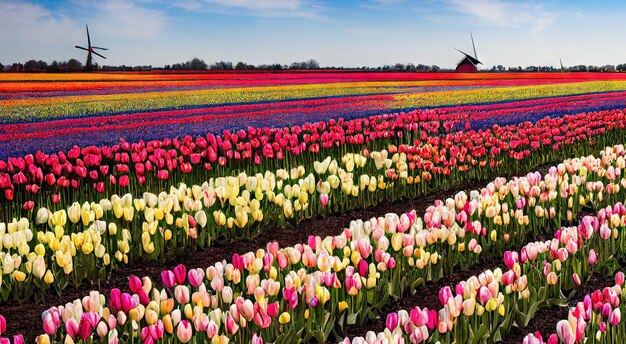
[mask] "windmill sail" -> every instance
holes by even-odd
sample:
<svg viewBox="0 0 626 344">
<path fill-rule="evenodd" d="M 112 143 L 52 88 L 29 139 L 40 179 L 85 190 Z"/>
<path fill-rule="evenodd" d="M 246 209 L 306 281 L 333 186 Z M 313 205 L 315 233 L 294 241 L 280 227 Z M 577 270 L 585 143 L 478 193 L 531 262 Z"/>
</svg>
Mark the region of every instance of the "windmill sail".
<svg viewBox="0 0 626 344">
<path fill-rule="evenodd" d="M 474 54 L 474 58 L 477 60 L 478 60 L 475 46 L 472 33 L 470 31 L 470 34 L 472 42 L 473 50 Z"/>
</svg>

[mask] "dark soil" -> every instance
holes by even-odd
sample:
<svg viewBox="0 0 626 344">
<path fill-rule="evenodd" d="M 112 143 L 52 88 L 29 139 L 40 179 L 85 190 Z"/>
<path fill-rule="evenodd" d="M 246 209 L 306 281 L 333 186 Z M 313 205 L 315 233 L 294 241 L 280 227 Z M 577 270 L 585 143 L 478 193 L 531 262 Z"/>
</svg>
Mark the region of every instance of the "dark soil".
<svg viewBox="0 0 626 344">
<path fill-rule="evenodd" d="M 485 183 L 475 182 L 412 200 L 402 200 L 391 203 L 383 203 L 367 209 L 356 210 L 326 217 L 318 217 L 302 221 L 296 227 L 289 225 L 284 228 L 275 228 L 264 232 L 252 240 L 236 242 L 215 246 L 203 251 L 190 252 L 174 262 L 162 263 L 146 261 L 130 265 L 114 271 L 105 283 L 91 285 L 83 284 L 77 288 L 71 287 L 64 289 L 61 296 L 51 293 L 47 293 L 44 305 L 31 302 L 10 302 L 0 306 L 0 312 L 7 320 L 7 329 L 3 336 L 10 336 L 20 333 L 24 335 L 26 343 L 33 343 L 36 336 L 43 332 L 41 313 L 52 306 L 58 306 L 86 296 L 90 290 L 98 290 L 107 297 L 113 287 L 128 290 L 128 279 L 129 275 L 148 276 L 154 281 L 160 281 L 160 272 L 182 263 L 189 268 L 205 268 L 221 260 L 230 260 L 234 253 L 243 254 L 264 247 L 270 242 L 278 242 L 281 247 L 291 246 L 300 243 L 306 243 L 309 235 L 327 236 L 340 234 L 343 229 L 349 226 L 350 220 L 367 219 L 389 213 L 401 213 L 415 209 L 420 215 L 438 199 L 447 199 L 462 190 L 469 190 L 482 187 Z M 459 271 L 434 283 L 421 287 L 418 293 L 391 304 L 386 308 L 391 311 L 404 307 L 408 309 L 410 305 L 419 305 L 431 308 L 438 299 L 433 297 L 443 285 L 452 285 L 500 262 L 499 256 L 495 261 L 488 260 L 467 271 Z M 349 333 L 353 335 L 364 334 L 369 329 L 384 328 L 384 319 L 380 319 L 382 326 L 367 324 L 368 329 L 350 329 Z M 544 174 L 552 163 L 533 169 Z M 526 174 L 518 172 L 517 176 Z"/>
<path fill-rule="evenodd" d="M 373 331 L 377 333 L 384 331 L 386 325 L 384 316 L 392 312 L 398 311 L 403 309 L 409 311 L 417 306 L 430 309 L 439 310 L 442 306 L 439 300 L 438 296 L 440 289 L 446 286 L 453 288 L 462 281 L 466 280 L 472 276 L 477 275 L 488 269 L 492 270 L 502 265 L 501 257 L 486 257 L 470 268 L 466 270 L 461 270 L 457 269 L 454 273 L 447 275 L 435 282 L 428 282 L 424 285 L 420 286 L 414 295 L 407 295 L 402 299 L 389 302 L 383 309 L 382 316 L 358 326 L 354 326 L 348 327 L 346 336 L 350 338 L 358 336 L 364 337 L 368 331 Z"/>
</svg>

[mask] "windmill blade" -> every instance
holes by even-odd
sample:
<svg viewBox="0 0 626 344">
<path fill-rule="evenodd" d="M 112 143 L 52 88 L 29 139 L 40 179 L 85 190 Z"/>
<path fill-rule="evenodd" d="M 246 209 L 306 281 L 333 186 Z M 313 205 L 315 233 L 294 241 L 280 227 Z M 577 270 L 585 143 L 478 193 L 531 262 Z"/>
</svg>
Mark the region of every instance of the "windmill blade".
<svg viewBox="0 0 626 344">
<path fill-rule="evenodd" d="M 454 49 L 465 55 L 471 56 L 470 55 L 464 52 L 457 48 L 453 47 L 453 49 Z"/>
<path fill-rule="evenodd" d="M 92 47 L 92 49 L 107 50 L 108 50 L 108 48 L 96 47 Z"/>
<path fill-rule="evenodd" d="M 559 58 L 560 62 L 560 66 L 562 70 L 564 69 L 563 65 L 562 60 L 563 59 Z"/>
<path fill-rule="evenodd" d="M 94 51 L 90 52 L 104 59 L 106 59 L 106 57 Z"/>
<path fill-rule="evenodd" d="M 474 58 L 477 60 L 478 60 L 475 46 L 472 33 L 470 31 L 470 34 L 472 42 L 474 54 Z"/>
<path fill-rule="evenodd" d="M 89 33 L 88 26 L 86 23 L 86 28 L 88 40 L 88 47 L 91 48 L 90 36 Z"/>
<path fill-rule="evenodd" d="M 89 51 L 89 49 L 79 46 L 76 45 L 75 48 L 81 49 L 87 51 Z"/>
</svg>

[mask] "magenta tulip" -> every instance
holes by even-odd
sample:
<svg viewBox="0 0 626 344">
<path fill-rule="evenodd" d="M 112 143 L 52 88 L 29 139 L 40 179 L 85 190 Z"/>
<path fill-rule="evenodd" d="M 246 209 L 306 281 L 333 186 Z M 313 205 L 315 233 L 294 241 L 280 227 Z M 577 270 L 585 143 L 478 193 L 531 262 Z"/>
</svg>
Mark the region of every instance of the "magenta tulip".
<svg viewBox="0 0 626 344">
<path fill-rule="evenodd" d="M 142 282 L 140 278 L 134 275 L 131 275 L 129 278 L 129 287 L 132 293 L 138 293 L 140 289 L 141 290 L 143 286 Z"/>
<path fill-rule="evenodd" d="M 187 272 L 187 270 L 185 266 L 181 264 L 178 264 L 173 270 L 173 271 L 175 278 L 175 282 L 180 285 L 185 283 Z"/>
<path fill-rule="evenodd" d="M 386 320 L 386 328 L 393 332 L 396 329 L 398 325 L 398 317 L 397 313 L 393 312 L 388 314 Z"/>
</svg>

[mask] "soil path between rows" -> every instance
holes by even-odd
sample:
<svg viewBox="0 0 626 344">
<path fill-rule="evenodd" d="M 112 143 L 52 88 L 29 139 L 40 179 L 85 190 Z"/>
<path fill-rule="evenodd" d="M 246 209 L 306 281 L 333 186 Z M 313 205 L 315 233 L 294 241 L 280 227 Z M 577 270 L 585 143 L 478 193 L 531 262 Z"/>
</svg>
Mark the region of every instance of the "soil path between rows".
<svg viewBox="0 0 626 344">
<path fill-rule="evenodd" d="M 278 227 L 265 231 L 253 239 L 214 246 L 203 251 L 189 252 L 175 261 L 166 263 L 148 262 L 140 262 L 118 269 L 111 274 L 107 281 L 98 285 L 83 284 L 79 288 L 67 287 L 61 296 L 48 292 L 44 304 L 11 302 L 0 306 L 0 312 L 7 320 L 7 329 L 4 335 L 23 334 L 26 343 L 34 343 L 35 337 L 43 332 L 41 313 L 52 306 L 58 306 L 88 295 L 90 290 L 98 290 L 107 297 L 113 287 L 128 291 L 128 279 L 130 275 L 148 276 L 154 281 L 160 281 L 160 272 L 165 269 L 170 269 L 179 264 L 184 264 L 189 268 L 205 268 L 225 259 L 229 261 L 234 253 L 242 254 L 262 248 L 271 242 L 278 242 L 281 247 L 292 246 L 299 243 L 306 243 L 309 235 L 316 235 L 321 237 L 339 235 L 343 229 L 348 227 L 351 220 L 368 219 L 390 213 L 402 213 L 415 209 L 419 216 L 438 199 L 446 199 L 463 190 L 470 190 L 482 187 L 487 184 L 483 182 L 473 182 L 444 191 L 413 199 L 402 200 L 391 203 L 382 203 L 373 207 L 351 211 L 326 217 L 317 217 L 301 221 L 296 227 L 289 225 L 283 228 Z M 446 276 L 436 283 L 426 285 L 415 295 L 430 295 L 442 283 L 450 284 L 468 277 L 477 272 L 473 268 Z M 389 306 L 391 311 L 401 304 L 416 304 L 409 299 L 399 301 Z M 544 174 L 553 163 L 549 163 L 534 169 Z M 478 264 L 482 271 L 488 267 L 484 264 Z M 527 173 L 515 173 L 516 177 Z"/>
</svg>

